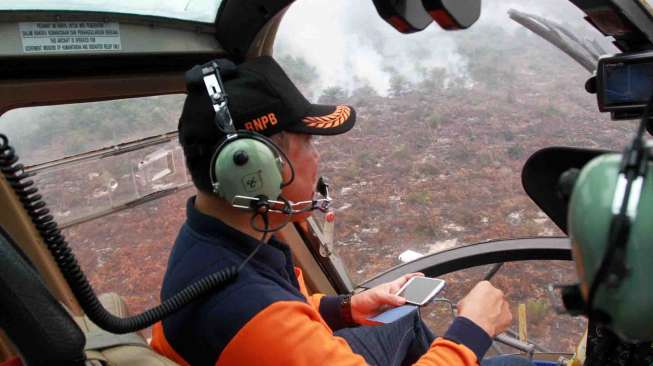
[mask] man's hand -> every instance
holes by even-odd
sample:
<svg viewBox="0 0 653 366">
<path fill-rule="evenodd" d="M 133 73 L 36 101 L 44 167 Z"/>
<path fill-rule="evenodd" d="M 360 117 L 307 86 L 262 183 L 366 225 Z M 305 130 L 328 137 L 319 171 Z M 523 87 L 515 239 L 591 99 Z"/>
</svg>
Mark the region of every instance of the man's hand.
<svg viewBox="0 0 653 366">
<path fill-rule="evenodd" d="M 418 276 L 425 276 L 421 273 L 411 273 L 400 277 L 394 281 L 379 285 L 370 289 L 352 296 L 351 301 L 352 318 L 356 323 L 364 325 L 373 324 L 366 319 L 376 315 L 383 310 L 384 307 L 397 307 L 405 304 L 406 300 L 402 297 L 395 295 L 397 292 L 410 278 Z"/>
<path fill-rule="evenodd" d="M 468 318 L 484 330 L 492 338 L 506 330 L 510 325 L 512 321 L 512 314 L 503 292 L 495 287 L 487 281 L 481 281 L 457 304 L 458 315 Z"/>
</svg>

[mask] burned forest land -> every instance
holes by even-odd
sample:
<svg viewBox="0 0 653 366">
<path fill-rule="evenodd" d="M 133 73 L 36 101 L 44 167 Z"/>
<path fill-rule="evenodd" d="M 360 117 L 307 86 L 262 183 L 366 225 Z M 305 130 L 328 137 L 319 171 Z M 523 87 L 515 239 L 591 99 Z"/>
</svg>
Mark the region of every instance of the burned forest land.
<svg viewBox="0 0 653 366">
<path fill-rule="evenodd" d="M 469 77 L 460 79 L 432 75 L 382 97 L 369 88 L 360 88 L 340 96 L 344 100 L 324 100 L 349 104 L 357 108 L 358 122 L 353 130 L 341 136 L 315 138 L 321 157 L 321 171 L 332 183 L 337 223 L 335 249 L 345 263 L 353 282 L 357 283 L 399 264 L 399 255 L 409 249 L 425 255 L 458 246 L 497 239 L 539 236 L 562 236 L 561 232 L 524 193 L 520 176 L 523 163 L 535 151 L 550 146 L 620 149 L 633 129 L 631 124 L 611 121 L 598 113 L 594 97 L 586 93 L 583 86 L 588 75 L 578 66 L 547 49 L 538 49 L 526 54 L 507 49 L 496 69 L 488 70 L 469 62 Z M 116 291 L 125 298 L 132 312 L 138 312 L 158 304 L 160 286 L 174 238 L 185 217 L 185 201 L 194 193 L 191 188 L 180 193 L 66 229 L 65 233 L 97 293 Z M 529 337 L 546 348 L 557 351 L 572 351 L 584 331 L 582 319 L 556 316 L 545 292 L 548 283 L 574 283 L 575 275 L 572 262 L 536 262 L 508 263 L 492 281 L 508 294 L 516 320 L 519 303 L 527 307 Z M 443 295 L 457 302 L 489 268 L 485 266 L 447 275 L 448 286 Z M 424 318 L 441 334 L 450 318 L 437 306 L 424 308 Z"/>
</svg>

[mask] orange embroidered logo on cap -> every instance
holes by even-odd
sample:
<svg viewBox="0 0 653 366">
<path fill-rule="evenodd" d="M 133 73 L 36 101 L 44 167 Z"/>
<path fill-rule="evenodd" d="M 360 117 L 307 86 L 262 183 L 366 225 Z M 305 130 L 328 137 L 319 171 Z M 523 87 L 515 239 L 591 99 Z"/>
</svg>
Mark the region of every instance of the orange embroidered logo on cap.
<svg viewBox="0 0 653 366">
<path fill-rule="evenodd" d="M 245 129 L 258 132 L 268 129 L 268 125 L 273 126 L 277 124 L 278 120 L 275 113 L 269 113 L 265 115 L 254 119 L 244 124 Z"/>
<path fill-rule="evenodd" d="M 336 110 L 332 113 L 328 115 L 324 116 L 305 117 L 303 121 L 308 127 L 317 128 L 334 128 L 341 125 L 350 117 L 351 113 L 351 109 L 347 106 L 341 105 L 342 106 L 337 106 Z"/>
</svg>

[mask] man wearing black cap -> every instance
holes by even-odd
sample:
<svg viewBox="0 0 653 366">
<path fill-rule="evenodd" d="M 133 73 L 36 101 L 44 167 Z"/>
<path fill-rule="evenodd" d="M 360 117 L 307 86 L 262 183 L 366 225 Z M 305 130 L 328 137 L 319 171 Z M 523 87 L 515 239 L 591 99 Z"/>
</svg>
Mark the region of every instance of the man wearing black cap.
<svg viewBox="0 0 653 366">
<path fill-rule="evenodd" d="M 511 315 L 502 292 L 482 281 L 458 305 L 459 314 L 444 337 L 435 339 L 415 312 L 387 325 L 355 327 L 370 323 L 367 319 L 383 308 L 403 305 L 406 300 L 394 294 L 408 279 L 422 274 L 408 274 L 394 281 L 352 296 L 327 296 L 307 293 L 300 269 L 294 267 L 288 246 L 273 237 L 268 240 L 252 224 L 252 212 L 236 208 L 215 193 L 210 167 L 216 149 L 225 136 L 217 126 L 211 100 L 203 84 L 190 82 L 186 101 L 179 125 L 179 137 L 193 181 L 198 189 L 198 195 L 188 201 L 186 222 L 181 229 L 170 256 L 161 294 L 163 301 L 201 278 L 230 266 L 243 266 L 235 281 L 224 288 L 187 306 L 154 326 L 152 347 L 180 364 L 205 365 L 405 365 L 417 362 L 421 365 L 476 365 L 489 347 L 492 337 L 506 329 L 511 321 Z M 229 108 L 236 129 L 253 131 L 269 137 L 278 145 L 288 160 L 282 169 L 284 177 L 295 176 L 291 183 L 283 187 L 280 198 L 289 204 L 312 200 L 316 184 L 319 155 L 311 141 L 311 135 L 332 135 L 346 132 L 355 125 L 355 110 L 349 106 L 313 105 L 305 99 L 271 57 L 261 57 L 241 64 L 232 74 L 224 76 Z M 281 227 L 284 222 L 305 220 L 310 211 L 289 215 L 285 213 L 270 214 L 265 224 L 270 227 Z M 187 79 L 202 80 L 197 67 L 187 73 Z"/>
</svg>

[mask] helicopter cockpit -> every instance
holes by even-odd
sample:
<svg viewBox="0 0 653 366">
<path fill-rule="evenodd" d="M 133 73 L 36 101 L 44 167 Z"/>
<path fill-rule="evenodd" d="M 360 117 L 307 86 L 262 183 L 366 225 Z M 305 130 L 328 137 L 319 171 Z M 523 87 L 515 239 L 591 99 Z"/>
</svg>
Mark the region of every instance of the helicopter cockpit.
<svg viewBox="0 0 653 366">
<path fill-rule="evenodd" d="M 621 152 L 635 133 L 634 121 L 643 115 L 653 84 L 653 7 L 650 0 L 488 1 L 373 0 L 368 2 L 267 0 L 115 1 L 21 0 L 0 3 L 0 353 L 0 365 L 79 364 L 132 365 L 176 364 L 148 348 L 151 320 L 175 309 L 170 307 L 143 318 L 132 317 L 158 305 L 161 282 L 170 248 L 185 217 L 184 202 L 195 194 L 176 131 L 185 95 L 184 71 L 214 59 L 228 58 L 237 63 L 262 55 L 273 55 L 307 98 L 326 103 L 345 102 L 356 106 L 359 122 L 349 134 L 316 140 L 333 201 L 331 211 L 283 228 L 278 234 L 289 245 L 311 292 L 339 294 L 357 292 L 414 271 L 447 280 L 448 287 L 420 313 L 436 333 L 443 333 L 455 312 L 455 304 L 477 281 L 486 278 L 504 289 L 514 308 L 514 326 L 492 344 L 490 355 L 521 353 L 540 365 L 650 365 L 653 361 L 650 339 L 625 340 L 595 319 L 569 315 L 570 301 L 582 302 L 567 285 L 578 282 L 567 221 L 573 188 L 583 168 L 603 153 Z"/>
</svg>

